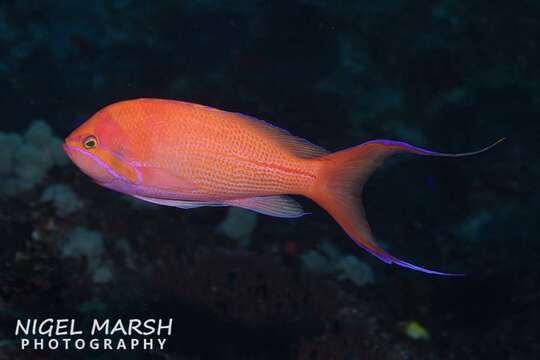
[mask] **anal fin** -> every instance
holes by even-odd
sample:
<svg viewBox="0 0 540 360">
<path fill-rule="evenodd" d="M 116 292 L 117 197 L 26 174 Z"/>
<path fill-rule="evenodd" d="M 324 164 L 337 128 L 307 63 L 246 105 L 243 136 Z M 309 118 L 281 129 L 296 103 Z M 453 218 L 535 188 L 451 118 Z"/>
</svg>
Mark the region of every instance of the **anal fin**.
<svg viewBox="0 0 540 360">
<path fill-rule="evenodd" d="M 238 207 L 254 211 L 266 215 L 285 218 L 297 218 L 306 214 L 303 210 L 300 204 L 290 197 L 281 195 L 282 196 L 267 196 L 230 200 L 225 201 L 223 204 Z"/>
</svg>

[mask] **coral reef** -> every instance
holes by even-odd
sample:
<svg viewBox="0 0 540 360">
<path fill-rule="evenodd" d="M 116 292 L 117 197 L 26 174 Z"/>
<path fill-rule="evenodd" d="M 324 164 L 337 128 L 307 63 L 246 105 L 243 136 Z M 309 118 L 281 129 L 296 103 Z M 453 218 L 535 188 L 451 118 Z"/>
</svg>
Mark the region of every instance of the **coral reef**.
<svg viewBox="0 0 540 360">
<path fill-rule="evenodd" d="M 2 174 L 0 181 L 0 195 L 14 196 L 23 191 L 30 189 L 43 180 L 50 169 L 54 166 L 61 166 L 67 164 L 68 160 L 62 149 L 62 141 L 53 135 L 51 127 L 45 122 L 41 120 L 37 120 L 30 125 L 22 137 L 14 133 L 0 133 L 0 147 L 3 149 L 0 158 L 0 174 Z"/>
<path fill-rule="evenodd" d="M 112 271 L 104 256 L 104 243 L 102 235 L 98 232 L 78 226 L 68 233 L 65 240 L 60 245 L 60 253 L 63 258 L 79 258 L 83 257 L 87 263 L 87 270 L 92 276 L 92 280 L 96 283 L 106 283 L 112 280 Z"/>
<path fill-rule="evenodd" d="M 324 242 L 317 250 L 309 250 L 300 255 L 304 267 L 308 270 L 325 274 L 330 274 L 337 275 L 338 280 L 349 280 L 357 286 L 361 286 L 375 282 L 373 272 L 371 268 L 368 264 L 361 261 L 354 255 L 345 255 L 335 246 L 328 242 Z"/>
<path fill-rule="evenodd" d="M 43 192 L 40 199 L 41 202 L 53 202 L 56 212 L 59 217 L 66 217 L 78 211 L 83 207 L 83 203 L 73 190 L 67 184 L 57 183 L 58 184 L 53 184 L 47 187 Z"/>
<path fill-rule="evenodd" d="M 217 227 L 218 232 L 222 233 L 228 237 L 238 242 L 241 247 L 246 248 L 249 246 L 252 234 L 257 224 L 257 214 L 254 212 L 239 208 L 233 208 L 228 208 L 227 215 L 221 224 Z"/>
</svg>

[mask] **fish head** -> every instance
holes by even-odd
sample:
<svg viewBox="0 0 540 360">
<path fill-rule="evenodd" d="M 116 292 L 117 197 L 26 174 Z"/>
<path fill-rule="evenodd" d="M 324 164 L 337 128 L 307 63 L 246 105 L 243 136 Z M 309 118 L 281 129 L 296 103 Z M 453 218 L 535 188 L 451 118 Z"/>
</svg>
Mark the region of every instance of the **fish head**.
<svg viewBox="0 0 540 360">
<path fill-rule="evenodd" d="M 133 141 L 127 134 L 121 123 L 116 119 L 108 108 L 104 108 L 90 118 L 66 137 L 63 146 L 64 150 L 68 156 L 80 170 L 100 185 L 117 189 L 119 184 L 135 185 L 140 182 L 140 174 L 137 168 L 133 153 L 134 146 Z"/>
</svg>

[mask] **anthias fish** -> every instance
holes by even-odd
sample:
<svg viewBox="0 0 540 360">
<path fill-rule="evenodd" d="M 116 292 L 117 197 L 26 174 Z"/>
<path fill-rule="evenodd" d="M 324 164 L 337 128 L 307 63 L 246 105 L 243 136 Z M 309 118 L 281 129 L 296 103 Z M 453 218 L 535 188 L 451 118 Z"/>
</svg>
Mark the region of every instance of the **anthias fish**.
<svg viewBox="0 0 540 360">
<path fill-rule="evenodd" d="M 365 217 L 360 197 L 362 188 L 370 175 L 389 155 L 396 153 L 411 153 L 419 155 L 456 157 L 476 154 L 486 150 L 495 144 L 474 152 L 455 154 L 440 153 L 396 141 L 374 140 L 333 153 L 266 122 L 244 115 L 186 102 L 160 99 L 135 99 L 112 104 L 100 110 L 65 139 L 64 149 L 73 162 L 85 173 L 100 185 L 152 203 L 187 209 L 204 206 L 234 206 L 277 217 L 296 218 L 305 214 L 299 204 L 288 195 L 300 195 L 310 198 L 326 210 L 358 245 L 385 262 L 432 274 L 453 275 L 416 266 L 390 255 L 376 243 Z"/>
</svg>

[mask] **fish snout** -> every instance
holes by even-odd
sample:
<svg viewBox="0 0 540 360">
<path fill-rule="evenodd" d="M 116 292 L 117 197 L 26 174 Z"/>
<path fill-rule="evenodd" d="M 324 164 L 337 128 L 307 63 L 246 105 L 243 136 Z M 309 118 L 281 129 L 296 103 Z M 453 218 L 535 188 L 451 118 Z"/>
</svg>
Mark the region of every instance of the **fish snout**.
<svg viewBox="0 0 540 360">
<path fill-rule="evenodd" d="M 73 134 L 70 135 L 64 139 L 64 142 L 62 146 L 64 151 L 66 154 L 70 159 L 72 161 L 76 163 L 75 158 L 77 153 L 80 152 L 81 136 Z"/>
<path fill-rule="evenodd" d="M 66 138 L 62 146 L 63 146 L 63 149 L 67 156 L 73 161 L 73 151 L 74 151 L 73 147 L 74 147 L 72 143 L 69 139 L 70 138 Z"/>
<path fill-rule="evenodd" d="M 68 153 L 69 151 L 73 151 L 73 149 L 79 147 L 79 146 L 81 142 L 81 138 L 79 135 L 71 134 L 64 139 L 63 147 L 65 152 Z"/>
</svg>

